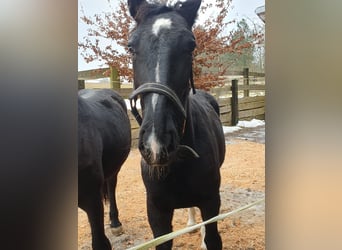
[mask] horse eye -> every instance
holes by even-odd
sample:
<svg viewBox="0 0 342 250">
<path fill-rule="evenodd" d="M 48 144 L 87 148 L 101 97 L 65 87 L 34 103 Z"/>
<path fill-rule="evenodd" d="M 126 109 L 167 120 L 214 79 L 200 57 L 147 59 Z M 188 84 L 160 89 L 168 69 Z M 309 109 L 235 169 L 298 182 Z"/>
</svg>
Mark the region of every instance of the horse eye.
<svg viewBox="0 0 342 250">
<path fill-rule="evenodd" d="M 133 54 L 135 52 L 133 46 L 130 44 L 128 44 L 127 47 L 129 52 Z"/>
<path fill-rule="evenodd" d="M 135 52 L 135 48 L 133 47 L 135 47 L 134 43 L 134 39 L 132 37 L 130 38 L 129 39 L 127 44 L 127 48 L 129 52 L 129 53 L 134 54 Z"/>
</svg>

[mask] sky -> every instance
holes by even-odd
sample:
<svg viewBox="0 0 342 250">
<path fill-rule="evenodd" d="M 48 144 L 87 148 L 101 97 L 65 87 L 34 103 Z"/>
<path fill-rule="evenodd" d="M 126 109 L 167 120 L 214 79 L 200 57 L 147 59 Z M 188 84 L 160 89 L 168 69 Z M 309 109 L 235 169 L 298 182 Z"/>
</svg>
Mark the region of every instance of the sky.
<svg viewBox="0 0 342 250">
<path fill-rule="evenodd" d="M 229 14 L 231 19 L 236 18 L 234 19 L 241 20 L 242 18 L 249 19 L 258 24 L 263 24 L 259 18 L 255 13 L 255 9 L 260 6 L 265 5 L 265 0 L 233 0 L 232 4 L 232 8 L 230 14 Z M 79 12 L 80 17 L 80 10 L 81 6 L 87 16 L 93 16 L 94 14 L 98 14 L 104 12 L 108 12 L 109 8 L 108 7 L 108 0 L 78 0 Z M 98 68 L 102 65 L 98 62 L 86 63 L 80 54 L 80 50 L 78 53 L 78 69 L 79 71 Z M 78 21 L 78 39 L 81 40 L 87 34 L 86 29 L 87 31 L 88 26 L 79 20 Z M 211 0 L 202 0 L 204 2 Z M 197 18 L 201 19 L 201 15 Z"/>
</svg>

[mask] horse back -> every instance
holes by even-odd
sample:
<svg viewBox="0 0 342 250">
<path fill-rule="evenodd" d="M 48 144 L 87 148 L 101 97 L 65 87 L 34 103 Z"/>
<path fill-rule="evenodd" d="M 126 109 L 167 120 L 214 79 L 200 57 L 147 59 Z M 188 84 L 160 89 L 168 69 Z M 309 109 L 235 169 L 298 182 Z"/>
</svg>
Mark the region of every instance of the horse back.
<svg viewBox="0 0 342 250">
<path fill-rule="evenodd" d="M 130 122 L 127 113 L 127 109 L 124 100 L 119 94 L 114 91 L 109 89 L 93 90 L 86 89 L 79 91 L 79 134 L 79 143 L 79 147 L 85 149 L 89 147 L 95 146 L 102 149 L 101 156 L 103 167 L 105 172 L 111 172 L 116 165 L 118 169 L 127 157 L 130 150 L 131 142 L 131 137 Z M 98 157 L 94 154 L 90 154 L 94 157 Z M 80 142 L 83 138 L 83 142 Z"/>
<path fill-rule="evenodd" d="M 79 96 L 86 102 L 87 106 L 87 110 L 83 112 L 80 110 L 78 111 L 82 113 L 86 113 L 93 122 L 92 126 L 96 128 L 102 135 L 103 139 L 118 140 L 123 140 L 122 143 L 124 143 L 125 139 L 130 138 L 130 123 L 129 118 L 127 114 L 127 109 L 124 101 L 122 97 L 116 92 L 112 90 L 108 89 L 93 90 L 89 89 L 85 89 L 80 91 L 79 92 Z M 122 141 L 117 141 L 118 144 Z"/>
</svg>

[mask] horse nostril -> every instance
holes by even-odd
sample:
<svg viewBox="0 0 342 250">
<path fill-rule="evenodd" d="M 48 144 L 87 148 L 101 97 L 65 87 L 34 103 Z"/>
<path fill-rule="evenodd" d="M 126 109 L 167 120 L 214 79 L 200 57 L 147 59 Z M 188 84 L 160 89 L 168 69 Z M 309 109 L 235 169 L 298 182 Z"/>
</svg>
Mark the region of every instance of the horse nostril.
<svg viewBox="0 0 342 250">
<path fill-rule="evenodd" d="M 164 160 L 168 158 L 168 150 L 164 147 L 163 147 L 160 152 L 160 159 Z"/>
<path fill-rule="evenodd" d="M 176 133 L 175 135 L 174 131 L 169 131 L 166 136 L 166 143 L 167 147 L 166 148 L 167 152 L 172 152 L 176 150 Z"/>
<path fill-rule="evenodd" d="M 150 162 L 151 160 L 152 153 L 151 152 L 150 148 L 143 143 L 139 143 L 139 147 L 138 147 L 141 154 L 141 155 L 146 162 Z"/>
<path fill-rule="evenodd" d="M 141 151 L 145 150 L 145 146 L 144 139 L 145 130 L 142 128 L 140 129 L 139 140 L 138 147 L 140 151 Z"/>
</svg>

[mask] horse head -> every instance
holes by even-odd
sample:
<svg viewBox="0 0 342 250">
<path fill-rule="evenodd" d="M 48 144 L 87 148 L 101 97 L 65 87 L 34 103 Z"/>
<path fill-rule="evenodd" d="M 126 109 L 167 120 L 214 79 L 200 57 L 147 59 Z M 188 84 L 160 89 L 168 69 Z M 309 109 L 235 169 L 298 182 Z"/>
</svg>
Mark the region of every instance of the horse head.
<svg viewBox="0 0 342 250">
<path fill-rule="evenodd" d="M 186 131 L 189 104 L 188 100 L 190 90 L 193 86 L 192 77 L 192 53 L 196 46 L 195 40 L 192 29 L 201 1 L 197 0 L 189 0 L 171 7 L 163 5 L 148 3 L 144 0 L 128 0 L 130 14 L 135 19 L 137 24 L 130 36 L 128 47 L 133 57 L 134 83 L 135 90 L 132 94 L 131 99 L 132 111 L 141 125 L 139 139 L 139 149 L 146 163 L 153 167 L 162 167 L 167 166 L 175 159 L 187 157 L 198 157 L 197 153 L 190 147 L 181 143 Z M 142 110 L 140 115 L 135 106 L 135 101 L 140 97 Z"/>
</svg>

